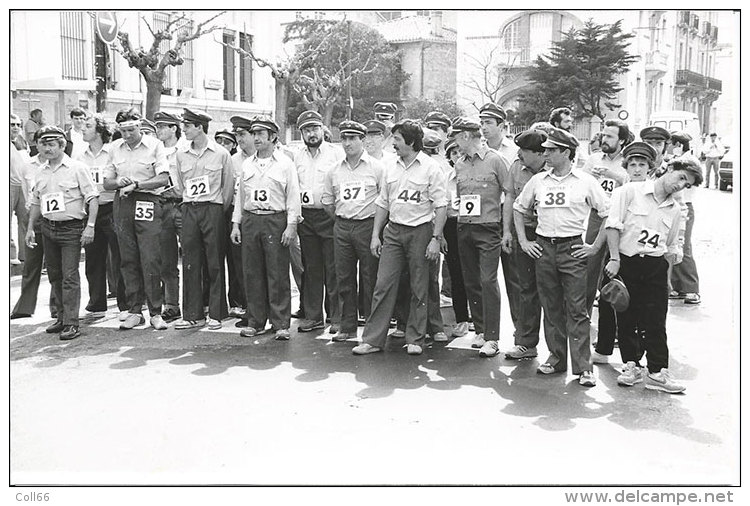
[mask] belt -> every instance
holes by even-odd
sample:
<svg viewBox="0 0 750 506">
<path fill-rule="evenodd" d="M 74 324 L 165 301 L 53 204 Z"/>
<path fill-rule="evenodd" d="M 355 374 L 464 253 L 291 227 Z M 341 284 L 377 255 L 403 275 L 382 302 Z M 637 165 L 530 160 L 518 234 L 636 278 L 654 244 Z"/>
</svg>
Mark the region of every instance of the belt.
<svg viewBox="0 0 750 506">
<path fill-rule="evenodd" d="M 372 217 L 364 218 L 360 219 L 346 218 L 336 215 L 336 219 L 341 221 L 356 222 L 363 222 L 367 221 L 374 220 L 374 216 Z"/>
<path fill-rule="evenodd" d="M 557 244 L 566 243 L 580 238 L 580 236 L 558 237 L 546 237 L 541 235 L 537 235 L 537 237 L 553 244 Z"/>
<path fill-rule="evenodd" d="M 249 211 L 246 211 L 252 214 L 259 215 L 274 215 L 284 213 L 285 211 L 264 210 L 253 210 Z"/>
<path fill-rule="evenodd" d="M 42 218 L 43 222 L 48 226 L 55 227 L 69 226 L 76 225 L 82 225 L 87 219 L 75 219 L 54 221 L 46 218 Z"/>
<path fill-rule="evenodd" d="M 165 203 L 181 203 L 183 202 L 182 198 L 178 197 L 162 197 Z"/>
<path fill-rule="evenodd" d="M 184 201 L 183 199 L 182 204 L 184 206 L 196 206 L 194 207 L 200 206 L 217 205 L 221 206 L 222 204 L 217 203 L 213 202 L 199 201 Z"/>
</svg>

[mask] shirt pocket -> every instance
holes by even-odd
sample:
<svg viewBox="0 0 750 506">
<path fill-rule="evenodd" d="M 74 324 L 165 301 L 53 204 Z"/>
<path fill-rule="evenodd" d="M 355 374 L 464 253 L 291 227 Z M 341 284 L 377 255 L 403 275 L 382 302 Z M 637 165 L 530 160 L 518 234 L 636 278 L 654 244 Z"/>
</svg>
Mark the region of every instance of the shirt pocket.
<svg viewBox="0 0 750 506">
<path fill-rule="evenodd" d="M 60 190 L 63 194 L 66 201 L 75 200 L 81 197 L 81 192 L 79 186 L 77 182 L 67 181 L 62 181 L 58 183 Z"/>
<path fill-rule="evenodd" d="M 273 168 L 267 172 L 266 175 L 267 178 L 280 185 L 283 189 L 287 189 L 287 179 L 284 173 L 280 170 L 276 168 Z"/>
</svg>

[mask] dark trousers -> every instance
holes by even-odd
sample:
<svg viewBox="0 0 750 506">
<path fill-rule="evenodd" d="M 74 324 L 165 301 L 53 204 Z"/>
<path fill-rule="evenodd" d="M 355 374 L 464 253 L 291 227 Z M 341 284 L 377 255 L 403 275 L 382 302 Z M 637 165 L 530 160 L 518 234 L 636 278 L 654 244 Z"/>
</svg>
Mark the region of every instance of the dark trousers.
<svg viewBox="0 0 750 506">
<path fill-rule="evenodd" d="M 38 220 L 35 227 L 35 232 L 37 240 L 37 244 L 35 248 L 26 248 L 26 259 L 24 263 L 21 290 L 21 294 L 13 309 L 12 313 L 29 314 L 34 314 L 36 306 L 39 286 L 42 272 L 45 261 L 45 255 L 44 242 L 41 229 L 41 220 Z M 51 313 L 56 313 L 56 305 L 53 290 L 50 293 L 49 305 Z"/>
<path fill-rule="evenodd" d="M 587 277 L 586 300 L 586 307 L 590 316 L 596 296 L 597 289 L 600 285 L 604 267 L 605 256 L 607 249 L 606 245 L 593 255 L 586 258 L 587 264 L 586 279 Z M 603 220 L 596 211 L 591 210 L 585 238 L 587 244 L 591 244 L 597 236 Z"/>
<path fill-rule="evenodd" d="M 693 255 L 692 244 L 692 234 L 695 218 L 694 208 L 692 202 L 687 202 L 688 214 L 684 236 L 683 257 L 682 262 L 673 266 L 671 279 L 672 289 L 682 293 L 700 293 L 698 271 Z"/>
<path fill-rule="evenodd" d="M 536 260 L 527 254 L 521 249 L 516 237 L 514 236 L 513 250 L 512 254 L 515 258 L 515 264 L 517 268 L 517 275 L 519 286 L 519 299 L 518 318 L 515 328 L 514 344 L 529 347 L 534 347 L 538 345 L 541 319 L 541 305 L 536 278 Z M 525 229 L 527 240 L 536 241 L 535 229 L 530 227 Z"/>
<path fill-rule="evenodd" d="M 668 304 L 668 295 L 667 278 L 668 262 L 664 257 L 632 256 L 621 255 L 621 265 L 619 273 L 630 294 L 630 303 L 627 310 L 618 314 L 618 335 L 620 351 L 623 363 L 630 361 L 638 363 L 642 354 L 641 347 L 645 348 L 648 370 L 652 372 L 658 372 L 663 368 L 667 368 L 669 355 L 666 331 L 666 319 Z"/>
<path fill-rule="evenodd" d="M 28 212 L 26 208 L 26 197 L 21 186 L 10 185 L 10 212 L 11 224 L 13 212 L 15 213 L 18 225 L 17 232 L 17 258 L 21 261 L 25 261 L 26 249 L 25 242 L 25 238 L 27 230 L 28 218 Z"/>
<path fill-rule="evenodd" d="M 333 323 L 339 323 L 341 313 L 337 291 L 334 242 L 333 219 L 322 209 L 314 209 L 306 208 L 301 211 L 304 221 L 297 226 L 302 254 L 304 287 L 302 294 L 303 306 L 306 320 L 323 321 L 323 313 L 324 297 L 328 302 L 327 315 Z"/>
<path fill-rule="evenodd" d="M 400 225 L 390 222 L 385 227 L 376 283 L 373 296 L 372 309 L 363 333 L 363 342 L 382 348 L 385 344 L 391 318 L 398 295 L 398 286 L 402 270 L 405 266 L 409 269 L 411 290 L 409 318 L 406 329 L 406 343 L 413 344 L 421 342 L 426 332 L 427 324 L 428 274 L 428 263 L 425 257 L 426 250 L 431 238 L 433 226 L 430 222 L 414 227 Z"/>
<path fill-rule="evenodd" d="M 590 328 L 589 314 L 586 310 L 586 260 L 572 257 L 572 245 L 581 245 L 583 241 L 579 238 L 566 242 L 554 244 L 537 236 L 537 244 L 542 245 L 542 257 L 537 260 L 536 269 L 537 286 L 544 314 L 544 326 L 545 338 L 550 354 L 547 362 L 559 371 L 567 370 L 567 354 L 569 346 L 573 374 L 580 374 L 584 371 L 591 371 Z"/>
<path fill-rule="evenodd" d="M 499 340 L 500 311 L 501 299 L 499 285 L 497 277 L 501 246 L 501 229 L 499 223 L 472 224 L 458 223 L 457 230 L 461 266 L 463 271 L 463 277 L 476 333 L 483 333 L 485 340 Z"/>
<path fill-rule="evenodd" d="M 178 266 L 179 250 L 178 238 L 180 237 L 182 229 L 182 213 L 178 204 L 173 201 L 167 201 L 162 204 L 162 231 L 160 235 L 160 242 L 162 251 L 161 266 L 161 279 L 163 286 L 164 306 L 179 308 L 180 274 Z"/>
<path fill-rule="evenodd" d="M 48 276 L 55 298 L 57 310 L 57 319 L 65 325 L 78 325 L 80 304 L 80 283 L 79 266 L 81 250 L 81 236 L 86 224 L 85 220 L 73 220 L 58 222 L 54 222 L 44 219 L 42 223 L 42 233 L 47 261 Z"/>
<path fill-rule="evenodd" d="M 209 317 L 220 321 L 227 317 L 227 307 L 224 270 L 224 213 L 222 204 L 210 203 L 191 203 L 185 202 L 181 205 L 183 225 L 182 229 L 183 259 L 182 265 L 183 279 L 183 316 L 185 320 L 199 320 L 204 318 L 202 293 L 206 284 L 210 285 L 209 294 Z M 204 262 L 207 266 L 207 276 L 202 275 Z"/>
<path fill-rule="evenodd" d="M 519 316 L 520 296 L 520 286 L 517 273 L 518 269 L 515 260 L 515 256 L 511 253 L 504 252 L 501 247 L 500 254 L 500 261 L 502 266 L 503 274 L 511 320 L 516 329 Z M 502 220 L 500 226 L 500 232 L 502 237 Z"/>
<path fill-rule="evenodd" d="M 372 303 L 372 297 L 375 285 L 378 259 L 371 254 L 370 244 L 374 222 L 373 218 L 362 220 L 350 220 L 336 217 L 334 227 L 335 263 L 337 279 L 338 295 L 342 310 L 340 327 L 342 332 L 353 333 L 357 330 L 358 297 L 362 296 L 363 314 L 369 314 Z M 358 288 L 358 264 L 359 266 L 359 291 Z"/>
<path fill-rule="evenodd" d="M 94 241 L 86 246 L 85 271 L 89 289 L 89 301 L 85 309 L 92 312 L 107 311 L 107 268 L 110 260 L 120 266 L 120 257 L 118 241 L 115 233 L 113 219 L 113 203 L 99 205 L 96 222 Z M 118 280 L 116 296 L 119 310 L 124 311 L 129 309 L 125 295 L 125 287 L 120 268 L 117 271 Z"/>
<path fill-rule="evenodd" d="M 242 266 L 241 245 L 236 245 L 231 242 L 229 231 L 231 231 L 232 225 L 231 219 L 233 210 L 230 208 L 225 214 L 225 243 L 226 261 L 228 273 L 228 289 L 229 307 L 235 307 L 246 308 L 247 304 L 245 295 L 243 270 Z"/>
<path fill-rule="evenodd" d="M 162 209 L 160 197 L 152 194 L 134 192 L 123 198 L 118 192 L 115 198 L 114 211 L 115 225 L 120 251 L 122 276 L 125 284 L 125 294 L 129 311 L 134 314 L 141 314 L 144 301 L 148 304 L 150 316 L 160 315 L 163 299 L 161 288 L 161 241 Z M 136 201 L 153 202 L 153 219 L 149 221 L 135 220 Z"/>
<path fill-rule="evenodd" d="M 243 210 L 241 228 L 243 265 L 245 280 L 245 291 L 247 298 L 247 318 L 250 327 L 263 328 L 269 319 L 275 330 L 288 329 L 290 325 L 291 312 L 290 257 L 289 248 L 280 243 L 282 235 L 287 226 L 287 216 L 285 212 L 268 215 L 257 215 Z"/>
<path fill-rule="evenodd" d="M 459 247 L 457 229 L 457 218 L 448 218 L 444 227 L 444 234 L 447 244 L 447 254 L 445 257 L 448 270 L 450 276 L 451 286 L 452 305 L 457 323 L 468 322 L 469 318 L 468 301 L 465 288 L 459 252 Z"/>
<path fill-rule="evenodd" d="M 434 261 L 430 261 L 425 258 L 424 261 L 428 263 L 428 289 L 427 312 L 427 334 L 434 336 L 434 334 L 445 330 L 440 307 L 439 260 Z M 406 329 L 409 319 L 411 291 L 410 284 L 410 275 L 408 269 L 403 269 L 400 277 L 396 306 L 394 315 L 397 320 L 397 327 L 402 330 Z"/>
</svg>

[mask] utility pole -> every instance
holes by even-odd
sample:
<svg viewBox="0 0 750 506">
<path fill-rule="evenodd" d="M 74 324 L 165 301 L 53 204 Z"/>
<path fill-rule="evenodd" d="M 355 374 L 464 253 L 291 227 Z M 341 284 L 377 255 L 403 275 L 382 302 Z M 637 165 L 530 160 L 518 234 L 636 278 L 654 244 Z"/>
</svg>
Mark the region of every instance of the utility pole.
<svg viewBox="0 0 750 506">
<path fill-rule="evenodd" d="M 353 100 L 351 86 L 351 68 L 352 64 L 351 57 L 351 43 L 352 45 L 351 36 L 351 20 L 347 20 L 347 56 L 348 60 L 347 64 L 348 68 L 347 91 L 347 119 L 352 120 L 353 104 Z"/>
</svg>

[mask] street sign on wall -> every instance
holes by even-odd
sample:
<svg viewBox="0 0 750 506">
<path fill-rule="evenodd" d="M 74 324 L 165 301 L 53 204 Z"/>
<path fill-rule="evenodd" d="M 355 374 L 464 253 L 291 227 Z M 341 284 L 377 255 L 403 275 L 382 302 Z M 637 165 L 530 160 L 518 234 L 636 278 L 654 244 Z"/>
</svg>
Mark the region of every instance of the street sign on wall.
<svg viewBox="0 0 750 506">
<path fill-rule="evenodd" d="M 106 44 L 111 44 L 116 40 L 118 33 L 118 28 L 115 12 L 98 12 L 96 16 L 96 27 L 99 38 Z"/>
</svg>

